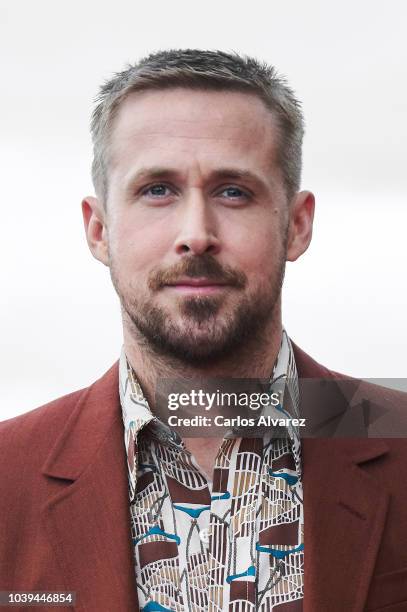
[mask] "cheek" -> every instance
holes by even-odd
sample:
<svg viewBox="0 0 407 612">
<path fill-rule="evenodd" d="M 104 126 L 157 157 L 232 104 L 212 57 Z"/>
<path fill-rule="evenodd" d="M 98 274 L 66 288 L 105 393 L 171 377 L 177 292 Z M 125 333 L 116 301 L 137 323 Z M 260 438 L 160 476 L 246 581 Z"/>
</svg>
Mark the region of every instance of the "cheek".
<svg viewBox="0 0 407 612">
<path fill-rule="evenodd" d="M 245 273 L 249 280 L 250 284 L 259 284 L 264 279 L 269 278 L 273 268 L 281 258 L 282 244 L 282 237 L 275 232 L 268 231 L 268 229 L 261 229 L 257 226 L 255 231 L 243 236 L 239 236 L 235 235 L 235 240 L 229 236 L 228 243 L 228 248 L 230 255 L 230 260 L 233 266 L 238 268 Z"/>
<path fill-rule="evenodd" d="M 161 232 L 154 232 L 154 228 L 142 228 L 137 224 L 124 223 L 116 223 L 109 234 L 109 247 L 112 259 L 119 273 L 123 277 L 128 276 L 133 282 L 137 283 L 139 276 L 143 278 L 146 277 L 153 267 L 159 266 L 164 257 L 168 247 L 165 237 Z"/>
</svg>

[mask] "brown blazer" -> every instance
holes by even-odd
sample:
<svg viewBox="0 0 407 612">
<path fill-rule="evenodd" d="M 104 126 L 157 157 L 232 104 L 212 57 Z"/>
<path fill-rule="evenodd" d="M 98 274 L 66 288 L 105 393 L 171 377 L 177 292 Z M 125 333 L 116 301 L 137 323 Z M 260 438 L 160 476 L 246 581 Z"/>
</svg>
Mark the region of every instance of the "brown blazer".
<svg viewBox="0 0 407 612">
<path fill-rule="evenodd" d="M 136 612 L 138 608 L 131 543 L 126 464 L 121 413 L 118 390 L 118 362 L 104 376 L 88 388 L 75 392 L 28 413 L 0 423 L 0 590 L 15 590 L 77 591 L 75 610 L 83 612 Z M 407 612 L 407 439 L 319 439 L 302 440 L 304 484 L 305 540 L 305 612 Z M 365 384 L 365 392 L 378 405 L 391 406 L 398 419 L 404 417 L 405 398 L 403 394 Z M 339 376 L 318 364 L 298 348 L 294 346 L 299 377 L 335 379 Z M 300 609 L 293 604 L 293 612 Z"/>
</svg>

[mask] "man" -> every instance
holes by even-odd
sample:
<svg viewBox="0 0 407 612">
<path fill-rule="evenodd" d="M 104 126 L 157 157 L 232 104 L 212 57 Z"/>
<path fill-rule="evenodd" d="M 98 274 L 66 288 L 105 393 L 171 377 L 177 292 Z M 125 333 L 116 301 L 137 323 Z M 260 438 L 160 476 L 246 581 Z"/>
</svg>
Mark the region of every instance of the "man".
<svg viewBox="0 0 407 612">
<path fill-rule="evenodd" d="M 351 381 L 352 393 L 347 393 L 338 376 L 312 360 L 290 340 L 281 323 L 281 289 L 286 261 L 294 261 L 307 250 L 312 234 L 314 195 L 300 189 L 303 118 L 295 95 L 275 70 L 252 59 L 220 52 L 188 50 L 155 53 L 117 75 L 102 87 L 92 121 L 94 149 L 93 176 L 96 195 L 81 202 L 87 239 L 92 254 L 108 267 L 121 303 L 124 344 L 120 360 L 95 384 L 1 425 L 2 486 L 0 551 L 2 591 L 76 591 L 75 611 L 243 610 L 308 611 L 407 610 L 407 547 L 402 544 L 407 529 L 406 443 L 398 439 L 299 438 L 299 426 L 288 425 L 279 436 L 271 427 L 254 436 L 238 426 L 228 438 L 182 436 L 161 419 L 157 390 L 163 379 L 269 380 L 268 393 L 278 390 L 278 408 L 288 420 L 322 411 L 325 423 L 343 423 L 353 406 L 389 411 L 399 425 L 403 423 L 403 395 Z M 319 379 L 307 403 L 307 389 L 299 390 L 303 379 Z"/>
</svg>

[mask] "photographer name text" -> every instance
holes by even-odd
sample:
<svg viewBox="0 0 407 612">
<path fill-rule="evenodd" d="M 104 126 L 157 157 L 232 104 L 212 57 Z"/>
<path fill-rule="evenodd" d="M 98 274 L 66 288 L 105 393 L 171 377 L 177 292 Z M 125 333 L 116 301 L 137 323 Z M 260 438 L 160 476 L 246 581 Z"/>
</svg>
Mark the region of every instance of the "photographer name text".
<svg viewBox="0 0 407 612">
<path fill-rule="evenodd" d="M 171 415 L 167 420 L 169 427 L 210 427 L 214 426 L 221 427 L 257 427 L 261 426 L 270 427 L 305 427 L 306 419 L 286 418 L 275 418 L 267 415 L 263 415 L 257 418 L 249 418 L 238 416 L 232 418 L 228 418 L 218 415 L 213 418 L 212 417 L 199 415 L 192 417 L 179 417 L 175 415 Z"/>
</svg>

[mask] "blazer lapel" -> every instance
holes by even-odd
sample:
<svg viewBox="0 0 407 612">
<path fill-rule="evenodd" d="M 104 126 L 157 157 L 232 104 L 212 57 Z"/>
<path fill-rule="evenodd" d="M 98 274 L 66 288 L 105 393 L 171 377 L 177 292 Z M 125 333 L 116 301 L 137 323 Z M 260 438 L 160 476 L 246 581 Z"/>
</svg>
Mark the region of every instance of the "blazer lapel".
<svg viewBox="0 0 407 612">
<path fill-rule="evenodd" d="M 314 612 L 318 610 L 329 610 L 333 612 L 362 612 L 364 607 L 384 527 L 389 498 L 387 491 L 368 472 L 368 462 L 386 454 L 388 450 L 387 444 L 382 440 L 363 437 L 353 438 L 322 437 L 302 439 L 304 507 L 304 559 L 305 563 L 304 612 Z M 297 367 L 300 378 L 319 378 L 329 382 L 321 387 L 319 402 L 319 411 L 326 402 L 327 414 L 342 415 L 349 405 L 349 396 L 341 392 L 340 381 L 336 384 L 334 374 L 314 361 L 294 345 Z M 366 430 L 362 427 L 361 436 L 366 435 Z M 306 412 L 313 407 L 304 407 Z"/>
<path fill-rule="evenodd" d="M 118 367 L 116 363 L 102 378 L 89 388 L 84 397 L 77 404 L 43 467 L 43 472 L 47 479 L 49 495 L 43 511 L 43 520 L 65 578 L 67 588 L 77 592 L 75 609 L 85 611 L 94 610 L 110 612 L 116 610 L 133 612 L 138 610 L 132 551 L 126 462 L 118 387 Z"/>
<path fill-rule="evenodd" d="M 380 440 L 322 439 L 303 439 L 304 507 L 305 536 L 304 541 L 305 577 L 304 594 L 305 612 L 313 612 L 317 610 L 329 610 L 333 612 L 362 612 L 366 599 L 384 526 L 389 497 L 386 491 L 362 468 L 362 464 L 387 452 L 387 445 Z"/>
</svg>

